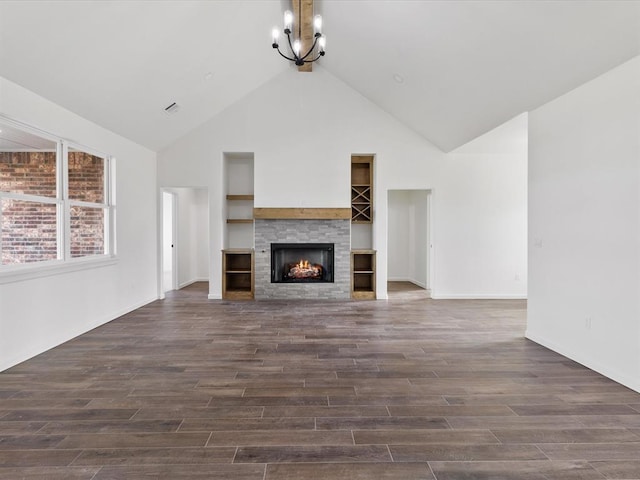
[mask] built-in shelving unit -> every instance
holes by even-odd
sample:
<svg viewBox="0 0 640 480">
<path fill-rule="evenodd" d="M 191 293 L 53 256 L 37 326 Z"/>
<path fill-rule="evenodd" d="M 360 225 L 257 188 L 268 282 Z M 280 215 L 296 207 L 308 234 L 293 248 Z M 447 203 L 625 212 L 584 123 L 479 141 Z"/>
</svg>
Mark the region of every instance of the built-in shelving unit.
<svg viewBox="0 0 640 480">
<path fill-rule="evenodd" d="M 222 298 L 233 300 L 246 300 L 254 298 L 254 266 L 253 249 L 227 249 L 222 252 L 223 257 L 222 278 Z"/>
<path fill-rule="evenodd" d="M 374 155 L 354 154 L 351 158 L 351 283 L 351 298 L 356 299 L 376 299 L 376 252 L 372 248 L 373 203 Z"/>
<path fill-rule="evenodd" d="M 224 172 L 225 188 L 224 192 L 225 198 L 224 208 L 226 228 L 224 230 L 224 241 L 223 248 L 253 248 L 254 243 L 253 220 L 254 196 L 254 153 L 232 153 L 226 152 L 224 156 Z"/>
<path fill-rule="evenodd" d="M 373 155 L 352 155 L 351 160 L 351 206 L 352 212 L 351 219 L 352 223 L 371 223 L 373 219 Z"/>
<path fill-rule="evenodd" d="M 224 208 L 226 223 L 224 230 L 224 241 L 222 255 L 222 298 L 234 300 L 245 300 L 254 298 L 254 229 L 253 225 L 254 193 L 254 155 L 250 153 L 234 153 L 224 153 L 225 204 Z"/>
<path fill-rule="evenodd" d="M 227 206 L 227 223 L 232 224 L 249 223 L 253 223 L 253 206 L 254 194 L 226 194 Z"/>
<path fill-rule="evenodd" d="M 376 254 L 375 250 L 351 250 L 351 297 L 354 299 L 376 299 L 375 277 L 376 271 Z"/>
</svg>

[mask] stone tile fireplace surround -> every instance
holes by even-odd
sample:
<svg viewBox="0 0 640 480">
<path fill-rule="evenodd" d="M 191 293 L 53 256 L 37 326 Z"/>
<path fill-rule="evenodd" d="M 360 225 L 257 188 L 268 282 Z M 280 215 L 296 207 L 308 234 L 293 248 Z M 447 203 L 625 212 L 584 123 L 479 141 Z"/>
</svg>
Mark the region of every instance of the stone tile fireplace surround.
<svg viewBox="0 0 640 480">
<path fill-rule="evenodd" d="M 255 299 L 350 299 L 350 245 L 351 223 L 349 219 L 326 219 L 276 218 L 270 219 L 256 218 L 254 222 L 255 254 Z M 330 283 L 271 283 L 271 243 L 334 243 L 334 281 Z"/>
</svg>

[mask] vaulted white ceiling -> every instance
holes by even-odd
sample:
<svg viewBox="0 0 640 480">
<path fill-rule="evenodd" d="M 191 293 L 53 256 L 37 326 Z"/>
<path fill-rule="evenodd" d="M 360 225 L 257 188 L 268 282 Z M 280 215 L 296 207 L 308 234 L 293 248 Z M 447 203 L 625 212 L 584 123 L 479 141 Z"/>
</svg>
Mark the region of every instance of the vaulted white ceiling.
<svg viewBox="0 0 640 480">
<path fill-rule="evenodd" d="M 316 12 L 323 14 L 328 53 L 320 62 L 322 67 L 447 152 L 521 113 L 534 108 L 640 54 L 640 1 L 525 1 L 315 0 Z M 164 147 L 291 66 L 272 51 L 270 43 L 271 26 L 280 26 L 284 0 L 153 1 L 149 0 L 79 1 L 5 1 L 0 1 L 0 75 L 25 87 L 105 127 L 154 150 Z M 163 109 L 174 101 L 182 107 L 178 113 L 169 116 Z"/>
</svg>

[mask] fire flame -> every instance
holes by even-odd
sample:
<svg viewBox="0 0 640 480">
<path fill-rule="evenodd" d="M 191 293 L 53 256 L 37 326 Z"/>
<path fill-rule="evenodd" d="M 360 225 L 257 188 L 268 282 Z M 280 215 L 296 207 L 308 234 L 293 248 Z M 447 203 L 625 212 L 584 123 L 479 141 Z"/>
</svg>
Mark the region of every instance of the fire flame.
<svg viewBox="0 0 640 480">
<path fill-rule="evenodd" d="M 286 274 L 286 278 L 301 279 L 320 279 L 322 276 L 323 269 L 321 265 L 311 263 L 309 260 L 301 259 L 300 261 L 294 264 L 287 264 L 288 271 Z"/>
<path fill-rule="evenodd" d="M 298 268 L 303 269 L 308 269 L 310 268 L 310 264 L 308 260 L 302 260 L 302 258 L 298 264 L 297 263 Z"/>
</svg>

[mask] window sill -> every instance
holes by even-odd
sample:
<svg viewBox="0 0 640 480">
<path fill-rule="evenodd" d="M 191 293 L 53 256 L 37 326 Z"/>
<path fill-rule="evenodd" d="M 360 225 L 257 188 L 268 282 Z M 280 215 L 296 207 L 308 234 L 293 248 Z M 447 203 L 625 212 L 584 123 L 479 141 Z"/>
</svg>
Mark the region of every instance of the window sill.
<svg viewBox="0 0 640 480">
<path fill-rule="evenodd" d="M 117 258 L 114 256 L 102 256 L 100 257 L 90 257 L 74 259 L 66 262 L 59 260 L 50 262 L 6 267 L 0 267 L 0 285 L 4 284 L 24 281 L 67 273 L 84 270 L 99 268 L 117 264 Z"/>
</svg>

